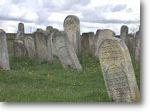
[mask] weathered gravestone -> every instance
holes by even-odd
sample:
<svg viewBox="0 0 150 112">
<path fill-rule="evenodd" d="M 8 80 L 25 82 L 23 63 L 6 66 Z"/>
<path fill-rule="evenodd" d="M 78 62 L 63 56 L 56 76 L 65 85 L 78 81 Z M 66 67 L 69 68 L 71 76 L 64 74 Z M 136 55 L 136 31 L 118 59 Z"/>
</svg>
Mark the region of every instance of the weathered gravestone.
<svg viewBox="0 0 150 112">
<path fill-rule="evenodd" d="M 35 44 L 36 56 L 39 60 L 40 61 L 46 61 L 46 62 L 50 60 L 48 60 L 48 56 L 47 41 L 47 36 L 43 30 L 41 29 L 37 29 L 37 30 L 34 34 Z"/>
<path fill-rule="evenodd" d="M 24 34 L 25 36 L 24 31 L 24 24 L 23 23 L 19 23 L 18 25 L 18 29 L 15 39 L 18 40 L 24 39 Z"/>
<path fill-rule="evenodd" d="M 18 26 L 18 30 L 15 38 L 13 43 L 14 49 L 14 55 L 17 57 L 27 57 L 28 56 L 27 52 L 28 53 L 26 48 L 24 44 L 25 35 L 24 32 L 24 24 L 23 23 L 19 23 Z"/>
<path fill-rule="evenodd" d="M 113 101 L 118 102 L 138 102 L 140 99 L 140 95 L 139 90 L 137 85 L 135 76 L 131 60 L 130 55 L 128 49 L 123 40 L 115 38 L 116 37 L 108 37 L 106 38 L 101 40 L 99 50 L 100 50 L 99 55 L 99 59 L 100 61 L 103 74 L 105 83 L 108 93 L 109 97 L 112 98 Z"/>
<path fill-rule="evenodd" d="M 19 23 L 18 26 L 18 30 L 16 36 L 14 40 L 14 55 L 17 57 L 27 57 L 34 58 L 35 56 L 35 45 L 34 41 L 33 36 L 32 37 L 30 33 L 30 36 L 24 33 L 24 25 L 23 23 Z"/>
<path fill-rule="evenodd" d="M 95 43 L 95 56 L 98 57 L 99 57 L 99 48 L 101 40 L 105 38 L 115 36 L 115 34 L 112 30 L 108 29 L 100 29 L 102 30 L 98 30 L 96 33 L 96 37 L 94 38 L 96 38 Z"/>
<path fill-rule="evenodd" d="M 71 43 L 71 44 L 74 48 L 77 53 L 80 53 L 81 49 L 81 45 L 80 34 L 80 21 L 78 17 L 73 15 L 70 15 L 66 17 L 64 21 L 63 28 L 64 26 L 64 31 L 67 33 L 69 40 Z"/>
<path fill-rule="evenodd" d="M 51 63 L 52 63 L 53 58 L 53 54 L 54 48 L 53 50 L 54 47 L 52 45 L 52 35 L 54 30 L 52 26 L 48 26 L 46 29 L 45 34 L 47 37 L 46 39 L 47 45 L 48 59 L 48 62 Z"/>
<path fill-rule="evenodd" d="M 91 32 L 87 33 L 83 33 L 81 37 L 81 50 L 82 54 L 88 55 L 95 56 L 95 43 L 94 36 L 94 32 Z"/>
<path fill-rule="evenodd" d="M 126 45 L 128 42 L 128 26 L 124 25 L 121 27 L 120 34 L 120 38 L 125 41 Z"/>
<path fill-rule="evenodd" d="M 0 31 L 0 69 L 9 70 L 10 69 L 9 62 L 9 58 L 7 46 L 6 34 L 1 28 Z"/>
<path fill-rule="evenodd" d="M 136 32 L 135 39 L 136 40 L 135 43 L 135 58 L 137 62 L 140 62 L 141 56 L 141 45 L 142 41 L 141 34 L 141 28 L 139 26 L 139 31 Z"/>
<path fill-rule="evenodd" d="M 49 54 L 48 52 L 48 54 L 51 59 L 54 57 L 52 56 L 57 56 L 58 58 L 57 52 L 52 42 L 52 37 L 55 31 L 56 33 L 58 30 L 58 29 L 51 27 L 53 26 L 48 26 L 46 29 L 45 35 L 46 33 L 47 37 L 47 45 Z"/>
<path fill-rule="evenodd" d="M 131 56 L 135 56 L 135 48 L 136 42 L 135 35 L 133 34 L 128 34 L 128 42 L 126 44 L 128 48 L 129 52 Z"/>
<path fill-rule="evenodd" d="M 67 32 L 61 31 L 56 31 L 58 32 L 54 32 L 52 39 L 53 45 L 54 45 L 56 50 L 58 54 L 58 56 L 62 64 L 65 68 L 71 68 L 79 70 L 83 69 L 82 68 L 80 64 L 76 54 L 72 46 L 71 45 L 69 40 L 67 36 L 69 36 L 65 33 Z"/>
<path fill-rule="evenodd" d="M 28 57 L 33 58 L 35 58 L 36 55 L 35 52 L 36 54 L 35 49 L 35 45 L 34 38 L 30 36 L 25 36 L 24 40 L 23 40 L 25 47 L 25 48 L 27 51 Z"/>
</svg>

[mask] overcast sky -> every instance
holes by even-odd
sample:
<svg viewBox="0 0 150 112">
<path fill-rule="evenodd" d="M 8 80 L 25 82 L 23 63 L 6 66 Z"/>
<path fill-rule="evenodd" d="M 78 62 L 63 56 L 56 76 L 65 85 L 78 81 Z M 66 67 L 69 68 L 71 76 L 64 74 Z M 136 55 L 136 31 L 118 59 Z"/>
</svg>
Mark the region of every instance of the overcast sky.
<svg viewBox="0 0 150 112">
<path fill-rule="evenodd" d="M 120 32 L 120 27 L 123 25 L 128 25 L 130 33 L 131 32 L 135 32 L 138 28 L 140 24 L 140 0 L 0 0 L 0 28 L 5 30 L 7 32 L 16 32 L 17 30 L 17 26 L 19 22 L 23 22 L 25 25 L 25 30 L 27 33 L 32 32 L 36 30 L 36 28 L 41 28 L 45 29 L 47 27 L 46 26 L 50 25 L 61 30 L 63 30 L 63 22 L 66 16 L 69 15 L 74 15 L 78 16 L 80 20 L 81 32 L 87 32 L 91 31 L 95 32 L 98 29 L 108 28 L 114 30 L 118 35 Z"/>
</svg>

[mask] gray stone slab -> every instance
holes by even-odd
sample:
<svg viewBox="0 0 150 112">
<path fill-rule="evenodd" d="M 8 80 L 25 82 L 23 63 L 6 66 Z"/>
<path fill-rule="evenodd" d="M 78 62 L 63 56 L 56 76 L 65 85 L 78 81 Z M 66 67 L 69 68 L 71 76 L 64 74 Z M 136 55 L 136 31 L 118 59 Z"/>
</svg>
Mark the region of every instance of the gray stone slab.
<svg viewBox="0 0 150 112">
<path fill-rule="evenodd" d="M 71 44 L 77 53 L 80 53 L 81 51 L 81 46 L 80 31 L 80 21 L 78 17 L 73 15 L 70 15 L 66 17 L 64 21 L 63 28 L 64 26 L 64 31 L 67 33 L 69 40 L 71 43 Z"/>
<path fill-rule="evenodd" d="M 140 101 L 140 95 L 136 80 L 134 70 L 132 64 L 132 63 L 128 49 L 125 43 L 122 39 L 118 39 L 114 37 L 107 37 L 106 39 L 102 39 L 100 43 L 99 52 L 99 59 L 100 61 L 103 74 L 106 87 L 110 98 L 111 98 L 116 102 L 127 102 L 129 103 L 136 102 Z"/>
<path fill-rule="evenodd" d="M 1 28 L 0 31 L 0 69 L 6 70 L 10 70 L 9 60 L 9 56 L 7 46 L 6 34 Z"/>
<path fill-rule="evenodd" d="M 82 68 L 76 54 L 74 49 L 71 44 L 67 36 L 68 36 L 66 32 L 62 31 L 58 31 L 54 33 L 52 39 L 53 45 L 54 45 L 56 50 L 58 54 L 58 56 L 62 64 L 65 68 L 71 68 L 79 70 L 83 69 Z"/>
</svg>

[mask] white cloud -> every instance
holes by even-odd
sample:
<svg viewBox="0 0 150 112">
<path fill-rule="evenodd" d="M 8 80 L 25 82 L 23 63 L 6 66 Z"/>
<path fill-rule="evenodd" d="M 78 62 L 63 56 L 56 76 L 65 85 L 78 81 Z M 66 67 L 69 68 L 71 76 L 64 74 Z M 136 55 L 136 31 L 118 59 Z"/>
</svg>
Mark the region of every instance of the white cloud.
<svg viewBox="0 0 150 112">
<path fill-rule="evenodd" d="M 99 28 L 110 28 L 116 32 L 117 33 L 119 33 L 120 27 L 124 24 L 128 25 L 130 29 L 137 29 L 140 23 L 140 0 L 23 0 L 25 1 L 19 0 L 1 0 L 0 5 L 0 26 L 7 32 L 15 32 L 17 28 L 17 24 L 20 22 L 24 22 L 25 23 L 26 31 L 30 32 L 34 31 L 37 27 L 45 28 L 46 26 L 51 25 L 62 30 L 63 28 L 63 22 L 66 16 L 72 14 L 70 15 L 75 15 L 79 17 L 81 22 L 81 30 L 82 32 L 87 31 L 94 31 Z"/>
</svg>

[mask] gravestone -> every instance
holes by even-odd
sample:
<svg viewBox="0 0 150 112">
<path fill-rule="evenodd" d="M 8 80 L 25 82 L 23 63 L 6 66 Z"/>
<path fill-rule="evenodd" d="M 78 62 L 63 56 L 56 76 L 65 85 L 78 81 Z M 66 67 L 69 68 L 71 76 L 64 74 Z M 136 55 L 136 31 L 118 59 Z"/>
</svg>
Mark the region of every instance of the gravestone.
<svg viewBox="0 0 150 112">
<path fill-rule="evenodd" d="M 100 29 L 102 30 L 97 30 L 96 35 L 95 39 L 96 37 L 95 44 L 95 56 L 98 57 L 99 55 L 99 48 L 101 40 L 105 38 L 115 36 L 115 34 L 112 30 L 108 29 Z"/>
<path fill-rule="evenodd" d="M 99 58 L 103 74 L 105 83 L 108 93 L 109 97 L 112 98 L 113 101 L 118 102 L 138 102 L 140 99 L 140 95 L 139 90 L 137 85 L 133 67 L 128 49 L 124 41 L 120 39 L 118 39 L 114 37 L 107 37 L 106 39 L 102 39 L 100 43 L 100 47 L 99 50 L 100 50 L 99 54 Z"/>
<path fill-rule="evenodd" d="M 47 26 L 46 29 L 46 31 L 50 31 L 54 28 L 51 26 Z"/>
<path fill-rule="evenodd" d="M 139 26 L 139 31 L 136 32 L 135 39 L 135 58 L 137 62 L 140 62 L 141 56 L 141 45 L 142 41 L 141 36 L 141 30 L 140 32 L 141 28 Z"/>
<path fill-rule="evenodd" d="M 24 34 L 25 36 L 24 31 L 24 24 L 23 23 L 19 23 L 18 25 L 18 29 L 15 39 L 18 40 L 24 39 Z"/>
<path fill-rule="evenodd" d="M 126 45 L 128 42 L 128 26 L 124 25 L 121 27 L 120 34 L 120 38 L 125 41 Z"/>
<path fill-rule="evenodd" d="M 87 33 L 83 33 L 81 37 L 81 48 L 82 54 L 93 56 L 95 56 L 95 43 L 94 36 L 94 32 L 91 32 Z"/>
<path fill-rule="evenodd" d="M 128 43 L 126 44 L 128 48 L 129 52 L 131 56 L 135 56 L 135 48 L 136 42 L 135 35 L 133 34 L 128 34 Z"/>
<path fill-rule="evenodd" d="M 46 34 L 48 38 L 47 39 L 47 44 L 49 47 L 48 48 L 48 52 L 51 52 L 49 54 L 50 56 L 49 57 L 57 56 L 58 58 L 57 52 L 52 42 L 52 37 L 55 31 L 56 32 L 59 30 L 55 28 L 53 28 L 50 26 L 49 25 L 46 29 L 47 34 Z"/>
<path fill-rule="evenodd" d="M 7 70 L 11 69 L 10 68 L 9 63 L 9 58 L 7 46 L 6 34 L 1 28 L 0 30 L 0 69 Z"/>
<path fill-rule="evenodd" d="M 46 61 L 47 63 L 48 59 L 48 55 L 47 42 L 47 36 L 46 36 L 44 31 L 41 29 L 36 29 L 38 30 L 34 33 L 35 45 L 36 56 L 39 60 L 40 61 Z"/>
<path fill-rule="evenodd" d="M 69 36 L 65 33 L 67 32 L 61 31 L 58 31 L 54 32 L 54 33 L 52 37 L 52 39 L 53 45 L 54 45 L 58 55 L 59 59 L 61 62 L 64 68 L 71 68 L 79 70 L 83 69 L 82 68 L 80 64 L 74 49 L 71 45 L 69 40 L 67 36 Z"/>
<path fill-rule="evenodd" d="M 52 63 L 53 57 L 54 47 L 52 45 L 52 35 L 54 30 L 53 27 L 49 26 L 46 28 L 46 34 L 47 38 L 46 42 L 47 40 L 47 44 L 48 58 L 48 62 L 51 63 Z"/>
<path fill-rule="evenodd" d="M 17 57 L 27 57 L 28 55 L 27 49 L 26 48 L 24 44 L 25 35 L 24 32 L 24 24 L 23 23 L 19 23 L 18 26 L 18 30 L 15 38 L 13 43 L 14 49 L 14 55 Z"/>
<path fill-rule="evenodd" d="M 64 31 L 67 33 L 69 40 L 71 43 L 71 44 L 74 48 L 77 53 L 80 53 L 81 49 L 81 45 L 80 32 L 80 21 L 78 17 L 73 15 L 70 15 L 66 17 L 64 21 L 63 28 L 64 26 Z"/>
<path fill-rule="evenodd" d="M 35 49 L 35 45 L 34 38 L 30 36 L 26 36 L 24 40 L 25 49 L 27 50 L 28 57 L 33 58 L 35 58 L 36 55 L 35 52 L 36 54 Z"/>
</svg>

